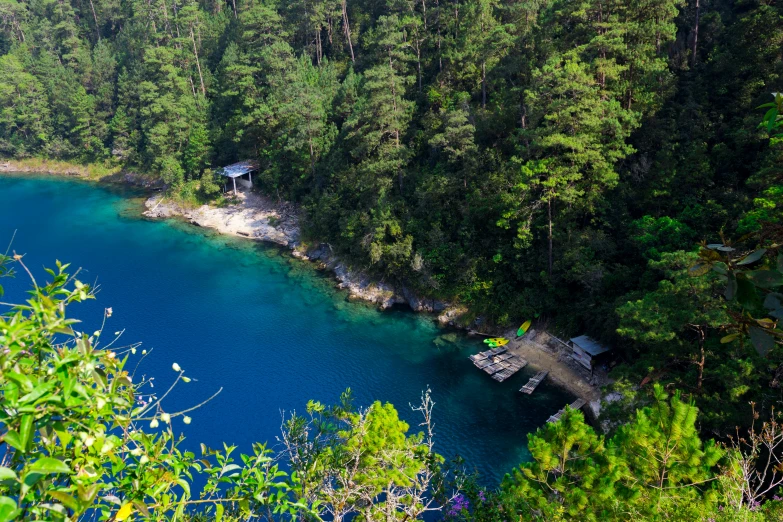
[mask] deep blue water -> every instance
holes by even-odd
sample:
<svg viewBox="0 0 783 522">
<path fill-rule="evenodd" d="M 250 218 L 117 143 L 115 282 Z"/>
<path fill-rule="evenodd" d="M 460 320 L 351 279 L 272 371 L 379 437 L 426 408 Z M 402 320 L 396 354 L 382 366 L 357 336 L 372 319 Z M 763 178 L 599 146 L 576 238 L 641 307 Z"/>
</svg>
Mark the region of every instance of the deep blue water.
<svg viewBox="0 0 783 522">
<path fill-rule="evenodd" d="M 274 441 L 280 429 L 282 411 L 303 410 L 309 398 L 331 404 L 349 386 L 360 406 L 376 400 L 392 402 L 408 422 L 416 420 L 408 405 L 417 402 L 423 389 L 430 385 L 435 402 L 436 448 L 447 459 L 460 454 L 471 468 L 479 471 L 485 485 L 495 485 L 514 465 L 529 458 L 525 438 L 570 399 L 566 393 L 544 382 L 532 397 L 517 392 L 534 370 L 526 369 L 500 385 L 472 365 L 467 356 L 485 346 L 478 341 L 459 335 L 455 342 L 433 343 L 447 332 L 437 327 L 431 317 L 400 310 L 381 312 L 360 303 L 347 302 L 345 293 L 335 290 L 330 278 L 279 249 L 236 238 L 227 238 L 175 221 L 150 221 L 139 218 L 140 194 L 123 188 L 101 186 L 57 178 L 14 175 L 0 177 L 0 245 L 3 249 L 16 230 L 13 250 L 26 254 L 25 263 L 43 280 L 43 266 L 53 266 L 55 258 L 81 268 L 80 280 L 101 285 L 97 300 L 75 306 L 71 313 L 85 321 L 85 332 L 99 327 L 103 307 L 114 308 L 107 332 L 125 329 L 124 342 L 140 341 L 153 352 L 143 361 L 142 372 L 156 377 L 156 390 L 161 390 L 175 378 L 171 364 L 176 361 L 196 382 L 179 386 L 167 401 L 168 411 L 198 403 L 223 386 L 221 395 L 191 415 L 194 421 L 187 427 L 178 419 L 174 425 L 187 433 L 186 447 L 196 450 L 201 442 L 216 448 L 224 441 L 249 452 L 252 441 Z M 7 300 L 19 299 L 29 283 L 22 276 L 3 280 Z"/>
</svg>

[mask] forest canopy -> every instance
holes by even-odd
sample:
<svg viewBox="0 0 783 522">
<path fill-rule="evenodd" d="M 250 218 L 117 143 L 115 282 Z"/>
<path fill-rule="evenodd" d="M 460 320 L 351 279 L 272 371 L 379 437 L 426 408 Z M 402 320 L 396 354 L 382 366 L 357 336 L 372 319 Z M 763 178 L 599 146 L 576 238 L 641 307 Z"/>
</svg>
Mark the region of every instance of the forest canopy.
<svg viewBox="0 0 783 522">
<path fill-rule="evenodd" d="M 753 422 L 749 401 L 765 419 L 781 397 L 782 275 L 783 140 L 780 135 L 783 93 L 783 5 L 757 0 L 142 0 L 0 0 L 0 155 L 9 158 L 50 158 L 141 171 L 160 178 L 175 196 L 187 201 L 209 200 L 219 190 L 214 181 L 215 168 L 244 158 L 259 161 L 258 189 L 303 208 L 307 239 L 328 243 L 347 261 L 417 293 L 466 305 L 465 320 L 504 325 L 536 316 L 553 331 L 590 334 L 617 348 L 623 363 L 613 373 L 617 401 L 605 412 L 613 421 L 628 422 L 654 400 L 653 383 L 681 391 L 699 412 L 699 434 L 721 438 Z"/>
<path fill-rule="evenodd" d="M 332 244 L 348 260 L 424 294 L 459 301 L 491 322 L 503 323 L 536 313 L 556 318 L 559 328 L 612 338 L 618 325 L 614 310 L 636 292 L 654 289 L 659 275 L 646 264 L 668 252 L 689 251 L 699 239 L 717 240 L 719 230 L 744 235 L 779 217 L 780 145 L 770 147 L 756 107 L 770 101 L 770 92 L 782 91 L 780 46 L 783 41 L 780 5 L 757 1 L 471 0 L 294 0 L 152 0 L 3 0 L 0 4 L 0 154 L 10 158 L 41 157 L 116 166 L 157 175 L 184 199 L 208 198 L 215 193 L 214 168 L 243 158 L 260 161 L 260 187 L 271 195 L 297 202 L 306 210 L 309 237 Z"/>
</svg>

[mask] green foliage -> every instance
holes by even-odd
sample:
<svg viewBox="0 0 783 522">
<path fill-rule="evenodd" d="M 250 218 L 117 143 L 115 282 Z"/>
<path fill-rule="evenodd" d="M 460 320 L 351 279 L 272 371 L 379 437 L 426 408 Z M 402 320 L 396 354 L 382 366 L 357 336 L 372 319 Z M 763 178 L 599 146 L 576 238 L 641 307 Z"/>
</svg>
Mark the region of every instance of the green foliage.
<svg viewBox="0 0 783 522">
<path fill-rule="evenodd" d="M 692 394 L 704 429 L 720 432 L 749 423 L 744 403 L 776 401 L 783 368 L 780 285 L 781 157 L 781 94 L 768 98 L 783 77 L 783 13 L 780 3 L 716 0 L 698 5 L 677 0 L 552 0 L 532 2 L 398 0 L 337 2 L 195 1 L 81 0 L 19 2 L 0 0 L 0 154 L 6 157 L 93 163 L 110 172 L 126 167 L 160 177 L 180 200 L 194 205 L 220 197 L 214 169 L 240 159 L 259 161 L 258 188 L 304 207 L 306 234 L 333 245 L 339 255 L 398 286 L 467 306 L 464 322 L 505 323 L 540 312 L 553 328 L 569 333 L 588 332 L 617 346 L 625 362 L 615 371 L 619 421 L 647 402 L 647 385 L 660 379 Z M 554 520 L 601 496 L 594 482 L 573 475 L 584 496 L 556 506 L 545 489 L 537 490 Z M 671 517 L 690 517 L 687 504 L 669 505 Z M 339 420 L 347 425 L 365 418 L 356 412 Z M 706 239 L 698 253 L 688 253 L 700 239 Z M 616 470 L 599 458 L 594 465 Z M 395 427 L 391 414 L 381 424 Z M 412 441 L 394 449 L 408 452 Z"/>
<path fill-rule="evenodd" d="M 623 467 L 607 454 L 603 438 L 597 435 L 585 422 L 582 413 L 568 408 L 558 423 L 548 424 L 529 436 L 529 447 L 533 460 L 529 465 L 522 465 L 505 479 L 503 487 L 503 500 L 508 503 L 508 509 L 538 512 L 546 519 L 557 520 L 580 516 L 585 520 L 596 520 L 596 514 L 602 513 L 612 502 L 616 494 L 615 485 L 624 473 Z"/>
<path fill-rule="evenodd" d="M 662 253 L 688 249 L 692 244 L 695 237 L 693 230 L 678 220 L 666 216 L 657 218 L 647 215 L 630 223 L 632 237 L 646 259 L 660 260 Z"/>
<path fill-rule="evenodd" d="M 559 422 L 545 426 L 529 436 L 533 461 L 522 465 L 504 480 L 500 493 L 501 513 L 491 516 L 492 521 L 512 516 L 525 520 L 760 520 L 774 520 L 774 504 L 765 508 L 770 514 L 756 513 L 758 506 L 745 504 L 733 505 L 727 502 L 728 496 L 742 494 L 743 484 L 725 482 L 727 470 L 718 465 L 727 454 L 715 441 L 701 442 L 697 428 L 697 410 L 693 403 L 684 401 L 679 392 L 670 397 L 659 384 L 654 386 L 651 405 L 638 410 L 632 421 L 625 425 L 606 443 L 585 422 L 581 413 L 568 409 Z M 478 506 L 477 518 L 489 514 Z"/>
<path fill-rule="evenodd" d="M 180 421 L 183 428 L 192 422 L 189 411 L 168 411 L 164 400 L 173 387 L 192 382 L 176 362 L 172 365 L 177 377 L 169 389 L 157 394 L 146 377 L 135 375 L 139 357 L 147 355 L 135 345 L 116 347 L 118 338 L 102 341 L 113 310 L 106 308 L 102 328 L 91 334 L 77 330 L 79 322 L 67 315 L 69 305 L 95 298 L 89 286 L 67 274 L 68 265 L 57 263 L 56 270 L 47 270 L 48 283 L 34 283 L 28 299 L 0 316 L 0 373 L 1 405 L 0 520 L 72 520 L 89 517 L 101 520 L 180 520 L 185 516 L 206 516 L 224 520 L 319 518 L 327 513 L 362 514 L 369 519 L 382 519 L 388 512 L 415 518 L 434 507 L 429 496 L 432 477 L 441 459 L 432 452 L 431 402 L 427 391 L 419 408 L 427 431 L 411 436 L 392 405 L 376 403 L 366 410 L 353 409 L 346 395 L 341 406 L 329 409 L 311 402 L 312 427 L 295 417 L 287 422 L 283 437 L 288 447 L 276 453 L 263 444 L 254 444 L 252 454 L 238 456 L 232 445 L 215 450 L 202 445 L 201 457 L 181 449 Z M 0 256 L 0 275 L 9 275 L 16 264 L 29 274 L 20 257 Z M 284 470 L 280 459 L 288 459 L 291 475 Z M 204 485 L 200 492 L 193 489 L 195 480 Z"/>
<path fill-rule="evenodd" d="M 778 49 L 783 40 L 780 5 L 742 6 L 723 0 L 701 7 L 698 40 L 694 6 L 678 0 L 506 2 L 479 0 L 457 3 L 407 0 L 335 2 L 237 0 L 232 2 L 105 0 L 21 3 L 7 0 L 0 7 L 0 154 L 10 157 L 36 157 L 98 164 L 159 175 L 179 198 L 195 203 L 218 196 L 207 171 L 244 158 L 259 161 L 259 188 L 306 208 L 307 233 L 330 244 L 352 263 L 420 293 L 464 303 L 475 316 L 511 321 L 534 310 L 557 318 L 559 328 L 577 331 L 596 324 L 594 335 L 614 336 L 613 304 L 630 292 L 648 290 L 650 281 L 628 276 L 645 271 L 646 262 L 724 227 L 744 235 L 780 218 L 779 146 L 763 147 L 761 139 L 777 133 L 780 97 L 766 104 L 782 69 Z M 767 104 L 762 129 L 749 113 Z"/>
</svg>

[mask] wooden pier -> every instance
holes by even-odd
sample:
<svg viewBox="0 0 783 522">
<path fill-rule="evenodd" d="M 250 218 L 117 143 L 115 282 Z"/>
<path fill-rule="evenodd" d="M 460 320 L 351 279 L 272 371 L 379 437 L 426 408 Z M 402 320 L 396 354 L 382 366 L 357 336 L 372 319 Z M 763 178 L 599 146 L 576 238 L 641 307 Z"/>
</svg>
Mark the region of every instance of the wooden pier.
<svg viewBox="0 0 783 522">
<path fill-rule="evenodd" d="M 519 391 L 528 394 L 532 394 L 540 383 L 543 381 L 548 373 L 548 371 L 540 371 L 533 377 L 529 381 L 526 385 L 522 387 Z"/>
<path fill-rule="evenodd" d="M 556 414 L 549 417 L 546 423 L 551 423 L 559 421 L 561 417 L 565 411 L 565 407 L 564 409 L 559 410 Z M 573 410 L 578 410 L 582 408 L 587 402 L 583 399 L 578 399 L 569 406 Z"/>
<path fill-rule="evenodd" d="M 516 355 L 507 352 L 507 348 L 503 347 L 496 347 L 481 353 L 470 356 L 475 366 L 484 371 L 497 381 L 502 382 L 527 365 L 527 361 Z"/>
</svg>

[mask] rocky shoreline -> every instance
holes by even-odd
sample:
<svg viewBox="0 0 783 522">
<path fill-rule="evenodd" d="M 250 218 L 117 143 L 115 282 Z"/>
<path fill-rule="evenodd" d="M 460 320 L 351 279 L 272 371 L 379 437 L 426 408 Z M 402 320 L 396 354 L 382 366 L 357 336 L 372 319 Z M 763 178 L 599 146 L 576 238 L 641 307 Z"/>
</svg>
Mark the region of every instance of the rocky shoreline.
<svg viewBox="0 0 783 522">
<path fill-rule="evenodd" d="M 146 200 L 143 215 L 151 219 L 183 219 L 195 226 L 213 229 L 220 233 L 276 244 L 289 249 L 294 257 L 315 263 L 319 269 L 331 271 L 337 280 L 337 287 L 348 291 L 350 298 L 371 302 L 383 310 L 398 305 L 408 305 L 413 311 L 437 314 L 438 322 L 443 326 L 462 326 L 459 320 L 468 309 L 434 299 L 422 298 L 403 286 L 399 287 L 375 279 L 362 270 L 349 266 L 338 258 L 328 243 L 307 244 L 301 240 L 300 213 L 294 204 L 276 202 L 255 192 L 241 192 L 234 204 L 224 207 L 204 205 L 196 208 L 187 208 L 169 199 L 162 190 L 166 187 L 155 177 L 128 171 L 122 171 L 99 177 L 91 177 L 85 168 L 79 166 L 59 165 L 54 169 L 46 162 L 31 166 L 7 160 L 0 160 L 0 173 L 37 173 L 72 177 L 89 180 L 130 185 L 159 191 Z M 514 339 L 511 348 L 530 361 L 532 366 L 550 371 L 551 380 L 571 393 L 588 401 L 593 418 L 598 417 L 602 398 L 599 386 L 606 382 L 596 382 L 581 375 L 578 367 L 568 364 L 567 357 L 546 340 L 545 331 L 534 335 L 538 338 L 515 339 L 516 330 L 499 331 L 492 333 Z M 468 329 L 468 335 L 478 335 L 476 331 Z"/>
<path fill-rule="evenodd" d="M 270 199 L 253 192 L 240 192 L 234 205 L 221 208 L 205 205 L 191 209 L 185 208 L 170 200 L 162 193 L 150 197 L 145 203 L 148 210 L 143 213 L 148 218 L 183 218 L 193 225 L 213 229 L 218 232 L 276 244 L 290 249 L 294 257 L 316 263 L 320 269 L 331 271 L 337 280 L 339 288 L 347 290 L 351 298 L 372 302 L 382 309 L 387 309 L 395 305 L 406 305 L 418 312 L 437 313 L 440 325 L 455 325 L 467 309 L 432 299 L 423 299 L 403 287 L 397 288 L 387 283 L 375 280 L 363 271 L 351 268 L 341 261 L 327 243 L 308 245 L 301 241 L 299 210 L 290 203 L 277 204 Z M 588 402 L 587 408 L 592 419 L 597 419 L 600 414 L 602 397 L 600 386 L 608 383 L 608 377 L 601 370 L 590 376 L 562 350 L 548 333 L 532 331 L 523 338 L 516 338 L 516 329 L 509 329 L 499 334 L 512 340 L 508 347 L 527 360 L 538 370 L 547 370 L 552 382 Z M 485 335 L 469 329 L 468 335 Z"/>
<path fill-rule="evenodd" d="M 166 187 L 160 179 L 149 175 L 123 170 L 93 178 L 89 172 L 89 167 L 61 162 L 39 160 L 34 163 L 0 158 L 0 173 L 37 173 L 71 177 L 95 181 L 126 184 L 160 192 L 147 199 L 144 215 L 149 218 L 182 218 L 194 225 L 213 229 L 221 233 L 277 244 L 290 249 L 294 257 L 316 263 L 320 269 L 332 271 L 337 279 L 337 287 L 348 291 L 351 298 L 371 302 L 384 310 L 396 305 L 406 305 L 416 312 L 437 313 L 440 324 L 454 326 L 467 310 L 439 300 L 422 298 L 404 286 L 397 287 L 369 276 L 364 270 L 353 268 L 336 257 L 330 245 L 323 243 L 311 245 L 300 241 L 300 213 L 294 205 L 286 202 L 276 203 L 269 198 L 251 191 L 243 191 L 238 194 L 236 203 L 225 207 L 217 207 L 205 205 L 195 208 L 187 208 L 166 197 L 162 191 Z"/>
<path fill-rule="evenodd" d="M 406 305 L 418 312 L 438 313 L 438 322 L 444 325 L 454 325 L 456 321 L 466 310 L 438 300 L 422 298 L 403 286 L 397 287 L 382 281 L 377 281 L 362 270 L 351 267 L 337 257 L 328 243 L 310 245 L 301 241 L 300 214 L 297 208 L 289 203 L 276 203 L 269 198 L 254 192 L 239 192 L 236 203 L 223 207 L 205 205 L 195 208 L 187 208 L 169 199 L 162 193 L 151 196 L 145 203 L 147 209 L 143 214 L 150 218 L 182 218 L 194 225 L 212 229 L 222 233 L 276 244 L 290 249 L 294 257 L 316 263 L 320 269 L 332 271 L 338 282 L 337 287 L 347 290 L 351 298 L 367 301 L 376 305 L 382 310 L 397 305 Z"/>
</svg>

